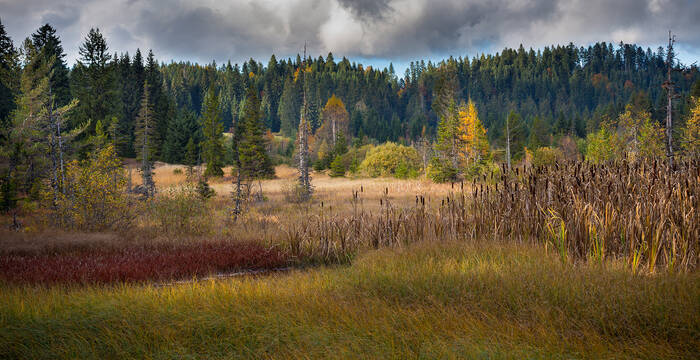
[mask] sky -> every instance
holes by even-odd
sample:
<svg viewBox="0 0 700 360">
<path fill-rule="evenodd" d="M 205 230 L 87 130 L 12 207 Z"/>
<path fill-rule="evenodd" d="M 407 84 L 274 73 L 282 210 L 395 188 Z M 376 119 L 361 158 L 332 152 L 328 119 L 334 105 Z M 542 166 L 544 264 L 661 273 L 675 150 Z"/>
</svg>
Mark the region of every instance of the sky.
<svg viewBox="0 0 700 360">
<path fill-rule="evenodd" d="M 315 57 L 332 52 L 336 59 L 345 58 L 382 68 L 393 62 L 398 73 L 412 60 L 422 59 L 434 61 L 451 56 L 474 56 L 482 53 L 495 53 L 506 47 L 517 48 L 520 44 L 537 49 L 549 45 L 572 43 L 585 46 L 599 41 L 635 43 L 654 49 L 667 43 L 669 29 L 677 36 L 676 50 L 682 63 L 690 64 L 700 59 L 700 0 L 388 0 L 152 0 L 0 0 L 0 20 L 17 45 L 45 22 L 54 26 L 62 40 L 69 66 L 77 59 L 79 46 L 90 29 L 97 26 L 105 36 L 111 51 L 135 53 L 136 48 L 152 49 L 160 61 L 224 62 L 240 63 L 252 57 L 265 65 L 273 52 L 278 59 L 297 56 L 307 41 L 309 54 Z"/>
</svg>

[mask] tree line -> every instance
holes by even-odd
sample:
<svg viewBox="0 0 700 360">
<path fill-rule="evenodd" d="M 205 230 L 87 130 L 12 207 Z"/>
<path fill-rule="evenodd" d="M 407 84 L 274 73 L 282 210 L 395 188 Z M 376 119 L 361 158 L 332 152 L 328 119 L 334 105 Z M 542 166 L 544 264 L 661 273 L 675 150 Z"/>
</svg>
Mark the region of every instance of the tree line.
<svg viewBox="0 0 700 360">
<path fill-rule="evenodd" d="M 77 63 L 69 69 L 60 39 L 52 25 L 45 24 L 16 47 L 0 22 L 0 137 L 3 159 L 3 188 L 16 187 L 30 194 L 38 179 L 50 178 L 57 192 L 65 159 L 82 159 L 109 144 L 117 156 L 140 159 L 147 180 L 153 160 L 184 164 L 207 163 L 206 176 L 221 176 L 223 165 L 234 164 L 256 177 L 273 176 L 269 150 L 273 132 L 295 140 L 301 128 L 308 133 L 307 143 L 316 169 L 325 169 L 352 144 L 391 141 L 414 145 L 437 172 L 435 178 L 457 176 L 465 162 L 470 169 L 495 155 L 508 163 L 540 148 L 555 146 L 563 139 L 585 139 L 592 154 L 614 143 L 633 144 L 635 150 L 651 148 L 643 139 L 654 139 L 665 113 L 665 90 L 661 87 L 666 73 L 668 49 L 646 50 L 633 44 L 598 43 L 588 47 L 554 46 L 542 50 L 510 49 L 488 56 L 449 58 L 438 63 L 413 61 L 402 76 L 396 75 L 393 65 L 381 70 L 344 59 L 336 61 L 332 55 L 278 60 L 273 54 L 266 66 L 252 59 L 241 64 L 200 64 L 185 62 L 158 63 L 153 52 L 114 53 L 98 28 L 91 29 L 80 46 Z M 684 119 L 693 119 L 692 95 L 700 96 L 700 75 L 695 65 L 687 67 L 674 61 L 672 78 L 679 98 L 674 100 L 674 132 L 679 134 L 689 128 Z M 685 137 L 675 136 L 679 148 Z M 604 159 L 610 151 L 599 151 Z M 491 148 L 504 149 L 503 155 Z"/>
</svg>

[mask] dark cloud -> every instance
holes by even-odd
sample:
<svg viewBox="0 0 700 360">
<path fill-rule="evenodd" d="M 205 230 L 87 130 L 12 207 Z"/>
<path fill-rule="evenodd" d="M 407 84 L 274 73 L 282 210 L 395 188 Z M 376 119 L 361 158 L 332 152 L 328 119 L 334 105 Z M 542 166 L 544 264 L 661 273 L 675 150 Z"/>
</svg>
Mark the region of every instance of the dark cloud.
<svg viewBox="0 0 700 360">
<path fill-rule="evenodd" d="M 542 47 L 546 45 L 573 43 L 583 45 L 598 41 L 633 42 L 654 48 L 664 44 L 669 28 L 677 34 L 680 53 L 686 62 L 695 61 L 700 52 L 700 1 L 676 0 L 334 0 L 256 0 L 230 2 L 203 0 L 89 0 L 78 4 L 71 0 L 0 0 L 0 18 L 17 43 L 45 22 L 53 23 L 62 38 L 70 61 L 76 58 L 78 46 L 91 27 L 99 27 L 107 37 L 111 50 L 133 52 L 138 46 L 143 50 L 151 48 L 161 60 L 226 61 L 240 62 L 252 57 L 265 62 L 272 52 L 279 58 L 293 56 L 308 42 L 311 54 L 324 54 L 331 51 L 337 56 L 353 57 L 381 63 L 431 57 L 475 55 L 481 51 L 494 52 L 508 46 Z"/>
<path fill-rule="evenodd" d="M 384 18 L 393 8 L 389 5 L 390 0 L 338 0 L 341 6 L 349 10 L 358 17 L 364 19 L 368 18 L 376 20 Z"/>
</svg>

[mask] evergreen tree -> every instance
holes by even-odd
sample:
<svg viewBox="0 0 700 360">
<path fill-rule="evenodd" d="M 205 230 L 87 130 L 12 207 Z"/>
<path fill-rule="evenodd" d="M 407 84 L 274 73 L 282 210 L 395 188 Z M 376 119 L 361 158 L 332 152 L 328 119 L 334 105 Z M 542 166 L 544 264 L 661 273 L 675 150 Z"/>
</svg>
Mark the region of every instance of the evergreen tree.
<svg viewBox="0 0 700 360">
<path fill-rule="evenodd" d="M 67 104 L 71 101 L 71 96 L 69 78 L 69 70 L 65 61 L 66 54 L 64 52 L 60 39 L 56 34 L 56 30 L 50 24 L 45 24 L 39 28 L 36 32 L 31 35 L 31 40 L 34 47 L 41 55 L 44 62 L 50 63 L 49 74 L 50 72 L 49 84 L 51 91 L 55 96 L 56 106 L 62 106 Z"/>
<path fill-rule="evenodd" d="M 260 101 L 256 91 L 252 85 L 247 91 L 244 110 L 244 116 L 242 117 L 240 142 L 238 148 L 241 165 L 241 171 L 246 178 L 251 179 L 257 179 L 270 178 L 274 177 L 274 170 L 267 151 L 267 147 L 262 120 L 262 113 L 260 107 Z"/>
<path fill-rule="evenodd" d="M 290 77 L 285 80 L 284 87 L 279 103 L 278 114 L 280 121 L 280 129 L 284 135 L 291 136 L 295 133 L 298 126 L 298 115 L 300 112 L 298 89 Z"/>
<path fill-rule="evenodd" d="M 119 115 L 121 107 L 115 75 L 115 67 L 105 39 L 98 29 L 92 28 L 88 34 L 84 42 L 79 48 L 80 57 L 74 70 L 72 78 L 74 95 L 79 101 L 73 121 L 73 127 L 80 124 L 87 125 L 87 135 L 94 135 L 97 121 L 101 121 L 104 127 L 110 127 L 112 118 Z"/>
<path fill-rule="evenodd" d="M 134 143 L 134 128 L 137 116 L 140 109 L 142 94 L 144 87 L 145 75 L 142 55 L 138 48 L 135 54 L 131 60 L 128 54 L 123 55 L 118 63 L 119 85 L 122 109 L 120 118 L 118 117 L 117 133 L 119 137 L 116 148 L 119 155 L 126 157 L 134 157 L 136 153 Z"/>
<path fill-rule="evenodd" d="M 14 113 L 14 127 L 9 139 L 10 145 L 9 168 L 6 174 L 6 181 L 15 184 L 22 172 L 25 180 L 25 190 L 36 184 L 41 178 L 48 178 L 53 192 L 53 205 L 56 205 L 59 194 L 65 195 L 64 164 L 65 158 L 64 150 L 67 144 L 79 132 L 66 133 L 66 116 L 76 105 L 76 101 L 72 101 L 67 105 L 58 107 L 50 86 L 50 62 L 45 61 L 43 53 L 27 40 L 24 47 L 24 51 L 28 62 L 21 78 L 21 95 L 17 102 L 17 109 Z M 12 184 L 9 188 L 16 187 Z"/>
<path fill-rule="evenodd" d="M 540 147 L 549 146 L 550 142 L 550 136 L 549 127 L 546 121 L 542 118 L 538 116 L 535 116 L 532 123 L 531 127 L 530 134 L 528 141 L 528 147 L 533 150 L 534 150 Z"/>
<path fill-rule="evenodd" d="M 12 123 L 10 115 L 15 108 L 15 98 L 18 94 L 19 90 L 19 68 L 18 51 L 16 50 L 12 41 L 5 31 L 4 25 L 0 21 L 0 148 L 8 139 Z"/>
<path fill-rule="evenodd" d="M 434 180 L 440 182 L 457 180 L 456 179 L 459 174 L 459 135 L 458 131 L 459 125 L 459 119 L 456 105 L 453 99 L 446 111 L 441 111 L 443 115 L 438 125 L 437 136 L 437 142 L 435 146 L 436 155 L 431 161 L 429 176 Z"/>
<path fill-rule="evenodd" d="M 202 128 L 204 139 L 202 146 L 202 155 L 207 166 L 204 175 L 205 177 L 214 176 L 223 176 L 223 157 L 224 153 L 223 136 L 223 123 L 221 123 L 219 97 L 212 86 L 205 97 L 202 110 Z"/>
<path fill-rule="evenodd" d="M 169 163 L 181 163 L 185 158 L 187 143 L 196 137 L 198 128 L 196 116 L 192 111 L 184 111 L 179 113 L 177 117 L 170 122 L 168 128 L 164 143 L 162 156 L 163 160 Z"/>
<path fill-rule="evenodd" d="M 138 158 L 142 161 L 141 170 L 142 182 L 147 199 L 155 194 L 155 185 L 153 178 L 152 167 L 153 167 L 151 154 L 153 153 L 153 144 L 152 139 L 155 132 L 155 126 L 153 116 L 153 108 L 148 90 L 148 82 L 145 82 L 142 97 L 140 110 L 136 119 L 135 130 L 135 142 Z"/>
</svg>

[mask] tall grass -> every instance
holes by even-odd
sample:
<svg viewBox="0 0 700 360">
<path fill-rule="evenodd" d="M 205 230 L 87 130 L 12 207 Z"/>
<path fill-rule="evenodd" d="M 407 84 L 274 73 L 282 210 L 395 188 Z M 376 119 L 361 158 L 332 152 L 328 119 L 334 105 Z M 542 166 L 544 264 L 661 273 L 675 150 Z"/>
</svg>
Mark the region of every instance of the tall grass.
<svg viewBox="0 0 700 360">
<path fill-rule="evenodd" d="M 527 245 L 498 245 L 485 241 L 470 245 L 425 243 L 401 249 L 384 249 L 362 255 L 349 267 L 324 268 L 262 278 L 198 282 L 168 287 L 133 285 L 73 288 L 4 287 L 0 295 L 0 358 L 382 358 L 541 358 L 545 359 L 598 358 L 623 359 L 694 358 L 700 345 L 700 319 L 696 316 L 699 310 L 700 282 L 696 274 L 664 273 L 653 276 L 636 276 L 619 266 L 602 267 L 591 264 L 572 265 L 561 262 L 555 254 L 544 255 L 543 249 Z"/>
</svg>

